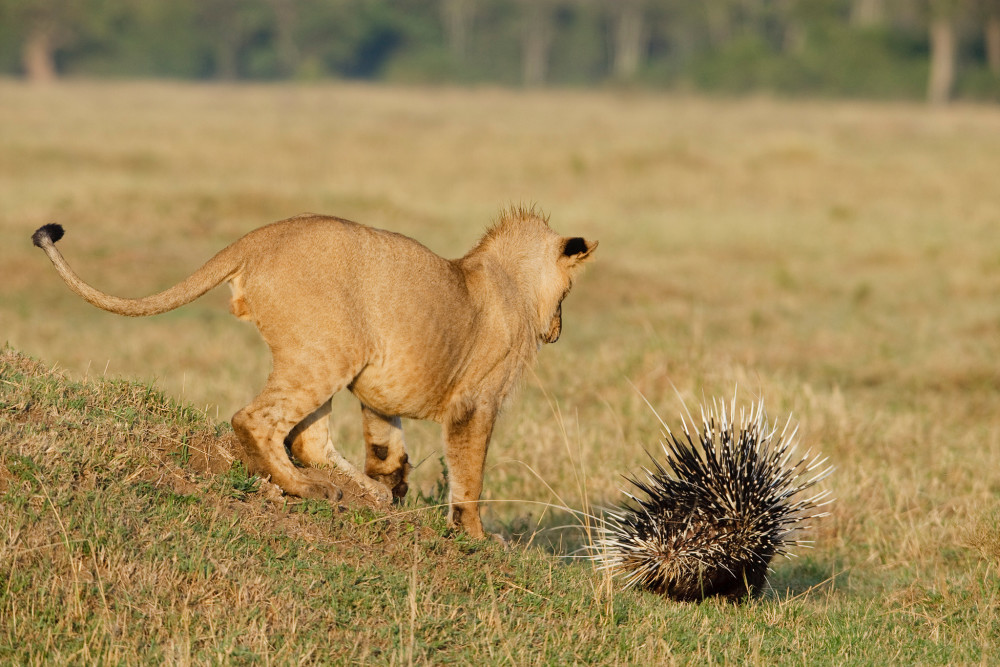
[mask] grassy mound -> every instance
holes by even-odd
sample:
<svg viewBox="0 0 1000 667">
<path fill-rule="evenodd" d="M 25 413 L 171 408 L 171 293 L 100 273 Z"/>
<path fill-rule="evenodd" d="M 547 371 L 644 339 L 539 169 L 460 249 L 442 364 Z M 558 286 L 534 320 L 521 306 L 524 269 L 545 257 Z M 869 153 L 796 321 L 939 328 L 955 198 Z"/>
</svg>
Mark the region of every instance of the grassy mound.
<svg viewBox="0 0 1000 667">
<path fill-rule="evenodd" d="M 72 381 L 7 347 L 0 357 L 0 496 L 0 662 L 20 663 L 252 662 L 453 660 L 464 663 L 507 654 L 519 662 L 529 654 L 561 662 L 579 655 L 577 646 L 522 645 L 513 638 L 528 628 L 568 621 L 588 598 L 596 613 L 602 603 L 586 567 L 564 568 L 569 576 L 552 577 L 553 560 L 540 554 L 506 551 L 490 542 L 449 535 L 440 509 L 404 510 L 387 517 L 368 510 L 339 510 L 326 503 L 280 498 L 234 460 L 232 432 L 192 408 L 177 404 L 149 385 L 113 380 Z"/>
</svg>

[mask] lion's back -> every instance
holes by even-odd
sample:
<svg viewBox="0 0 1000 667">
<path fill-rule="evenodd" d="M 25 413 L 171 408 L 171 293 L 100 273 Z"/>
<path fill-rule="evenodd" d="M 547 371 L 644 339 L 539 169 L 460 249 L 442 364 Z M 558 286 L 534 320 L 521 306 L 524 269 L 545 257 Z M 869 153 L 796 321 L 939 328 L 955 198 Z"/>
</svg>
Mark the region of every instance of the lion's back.
<svg viewBox="0 0 1000 667">
<path fill-rule="evenodd" d="M 363 357 L 368 369 L 368 379 L 377 382 L 379 375 L 405 372 L 437 385 L 436 376 L 446 376 L 475 334 L 475 308 L 458 267 L 407 236 L 327 216 L 302 215 L 264 227 L 244 237 L 246 264 L 241 270 L 241 299 L 266 340 L 273 344 L 347 352 L 353 357 Z"/>
</svg>

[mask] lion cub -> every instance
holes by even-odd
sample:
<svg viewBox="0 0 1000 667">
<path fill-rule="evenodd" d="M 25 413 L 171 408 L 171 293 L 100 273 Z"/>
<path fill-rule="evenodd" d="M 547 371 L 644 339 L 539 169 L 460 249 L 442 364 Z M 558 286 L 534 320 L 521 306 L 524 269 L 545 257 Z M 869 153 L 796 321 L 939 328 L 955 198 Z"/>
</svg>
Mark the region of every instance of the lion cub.
<svg viewBox="0 0 1000 667">
<path fill-rule="evenodd" d="M 115 298 L 90 286 L 77 276 L 54 245 L 64 234 L 60 225 L 49 224 L 36 231 L 32 241 L 44 250 L 69 288 L 93 305 L 122 315 L 137 316 L 160 314 L 186 304 L 226 280 L 232 289 L 231 311 L 238 317 L 254 323 L 270 348 L 274 367 L 261 393 L 233 417 L 232 424 L 254 471 L 267 476 L 286 493 L 303 497 L 339 499 L 340 491 L 323 475 L 294 466 L 286 452 L 286 444 L 299 462 L 315 466 L 329 464 L 345 470 L 381 501 L 406 494 L 409 468 L 400 417 L 434 420 L 443 426 L 449 475 L 449 522 L 477 538 L 484 535 L 478 506 L 488 445 L 499 409 L 543 343 L 554 343 L 561 333 L 561 303 L 569 291 L 576 271 L 597 247 L 597 242 L 557 235 L 534 209 L 506 209 L 473 249 L 460 259 L 445 260 L 411 238 L 333 217 L 306 214 L 256 229 L 221 251 L 184 281 L 158 294 L 140 299 Z M 338 454 L 327 434 L 331 395 L 347 387 L 361 402 L 366 450 L 365 478 Z"/>
</svg>

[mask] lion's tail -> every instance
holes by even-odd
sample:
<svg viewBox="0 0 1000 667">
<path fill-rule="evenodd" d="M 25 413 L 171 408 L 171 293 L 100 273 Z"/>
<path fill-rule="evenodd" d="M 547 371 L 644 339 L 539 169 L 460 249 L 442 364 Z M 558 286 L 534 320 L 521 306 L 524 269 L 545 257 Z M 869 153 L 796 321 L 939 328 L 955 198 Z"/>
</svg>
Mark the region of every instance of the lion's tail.
<svg viewBox="0 0 1000 667">
<path fill-rule="evenodd" d="M 142 298 L 132 299 L 113 296 L 99 290 L 84 282 L 71 268 L 54 244 L 65 235 L 62 226 L 53 223 L 42 226 L 32 236 L 33 243 L 44 251 L 68 286 L 86 301 L 104 310 L 127 316 L 145 316 L 163 313 L 191 302 L 222 282 L 233 277 L 237 271 L 235 253 L 231 252 L 232 247 L 223 250 L 183 281 L 157 294 Z"/>
</svg>

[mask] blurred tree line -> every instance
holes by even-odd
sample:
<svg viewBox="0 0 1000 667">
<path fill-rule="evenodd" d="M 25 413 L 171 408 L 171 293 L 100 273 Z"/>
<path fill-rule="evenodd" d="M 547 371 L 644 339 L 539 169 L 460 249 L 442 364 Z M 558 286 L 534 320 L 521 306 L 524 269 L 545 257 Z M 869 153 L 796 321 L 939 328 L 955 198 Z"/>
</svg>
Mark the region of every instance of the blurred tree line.
<svg viewBox="0 0 1000 667">
<path fill-rule="evenodd" d="M 785 94 L 927 99 L 941 103 L 955 96 L 1000 100 L 1000 0 L 0 0 L 0 72 L 42 81 L 64 75 L 272 80 L 276 79 L 367 78 L 411 82 L 589 85 L 610 82 L 719 92 L 772 91 Z"/>
</svg>

